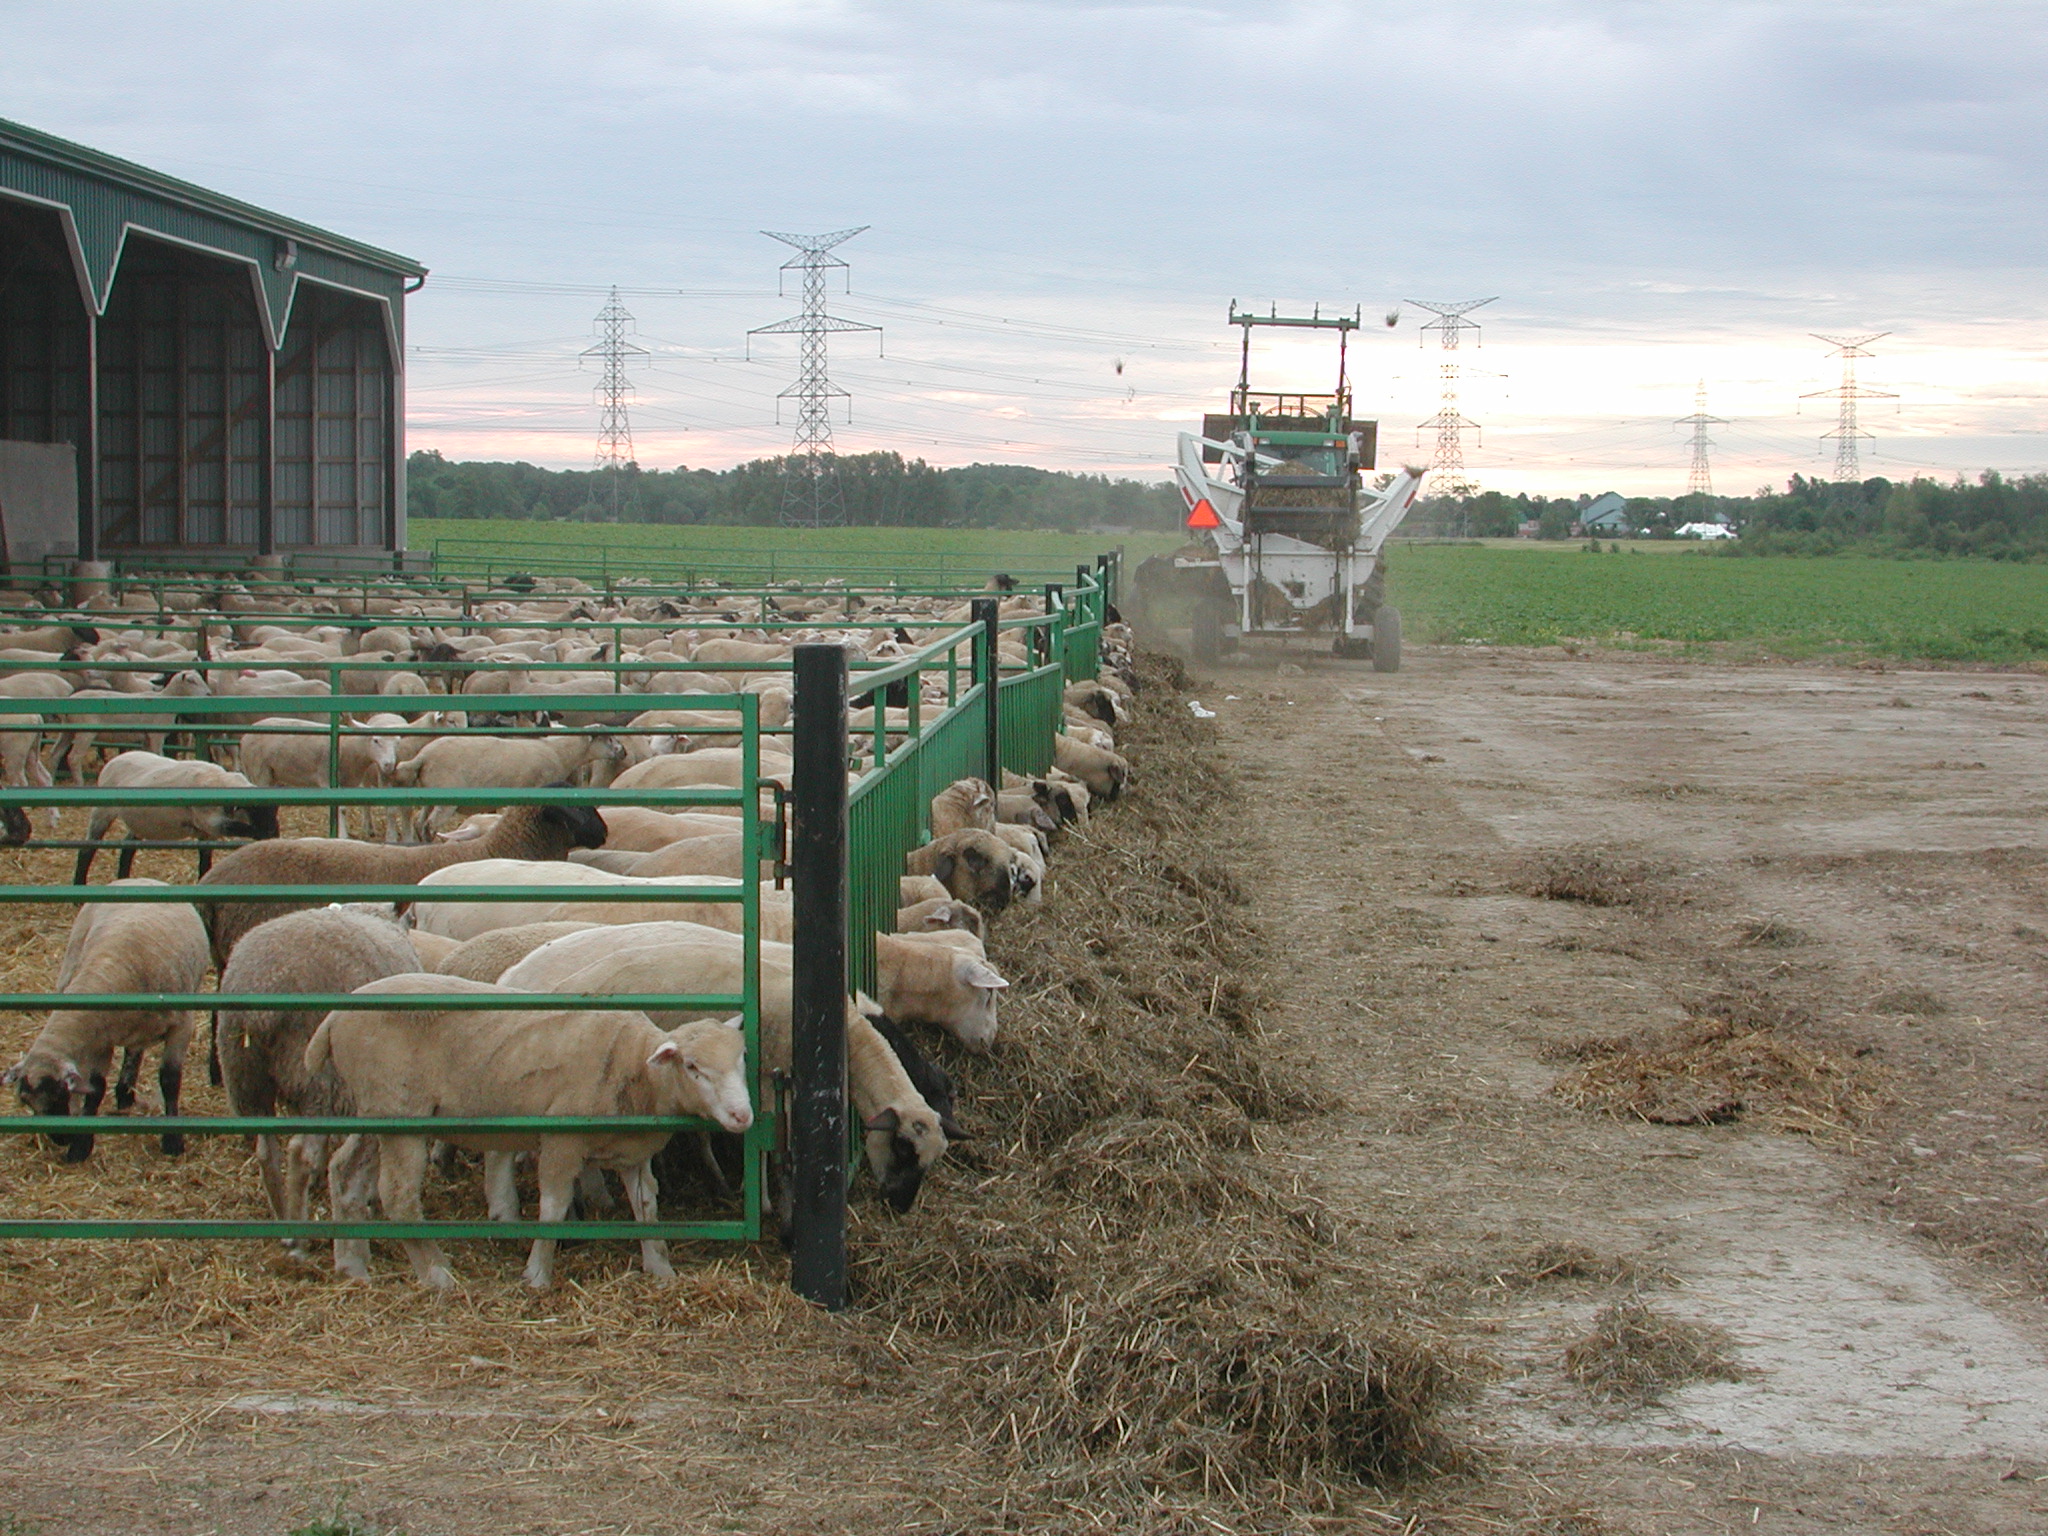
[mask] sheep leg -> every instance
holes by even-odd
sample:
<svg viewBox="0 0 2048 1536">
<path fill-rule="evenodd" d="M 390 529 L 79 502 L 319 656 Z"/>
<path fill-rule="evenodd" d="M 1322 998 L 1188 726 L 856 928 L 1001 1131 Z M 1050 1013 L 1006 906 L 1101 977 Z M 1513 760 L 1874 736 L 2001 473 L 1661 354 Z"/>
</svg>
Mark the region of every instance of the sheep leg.
<svg viewBox="0 0 2048 1536">
<path fill-rule="evenodd" d="M 277 1137 L 259 1134 L 254 1140 L 254 1156 L 267 1203 L 274 1217 L 281 1220 L 294 1219 L 295 1175 L 300 1165 L 299 1154 L 302 1137 L 292 1137 L 282 1150 Z"/>
<path fill-rule="evenodd" d="M 117 864 L 117 879 L 126 879 L 131 876 L 137 851 L 131 838 L 124 839 L 119 852 Z"/>
<path fill-rule="evenodd" d="M 719 1159 L 711 1132 L 695 1132 L 696 1147 L 701 1163 L 718 1194 L 723 1197 L 729 1197 L 735 1192 Z"/>
<path fill-rule="evenodd" d="M 623 1170 L 622 1179 L 636 1222 L 653 1222 L 659 1219 L 658 1187 L 650 1159 Z M 651 1239 L 641 1242 L 642 1267 L 647 1274 L 661 1280 L 674 1279 L 675 1272 L 668 1258 L 668 1246 L 665 1240 Z"/>
<path fill-rule="evenodd" d="M 370 1215 L 370 1190 L 378 1170 L 378 1143 L 374 1138 L 354 1135 L 343 1138 L 327 1163 L 330 1211 L 335 1220 L 367 1220 Z M 368 1239 L 352 1238 L 334 1240 L 334 1269 L 351 1279 L 366 1282 L 370 1279 L 369 1267 L 370 1245 Z"/>
<path fill-rule="evenodd" d="M 220 1026 L 218 1012 L 210 1014 L 208 1070 L 209 1085 L 217 1088 L 225 1085 L 219 1049 L 219 1032 Z"/>
<path fill-rule="evenodd" d="M 485 1179 L 488 1213 L 496 1221 L 518 1221 L 520 1212 L 516 1180 L 516 1154 L 496 1151 L 485 1153 Z"/>
<path fill-rule="evenodd" d="M 103 808 L 96 808 L 87 830 L 87 846 L 79 850 L 74 864 L 73 884 L 82 885 L 86 883 L 101 840 L 114 819 L 111 815 L 102 815 Z"/>
<path fill-rule="evenodd" d="M 103 1074 L 96 1072 L 92 1075 L 80 1112 L 83 1116 L 92 1117 L 97 1115 L 108 1085 Z M 89 1134 L 64 1137 L 66 1144 L 65 1162 L 76 1163 L 88 1159 L 92 1152 L 95 1138 Z"/>
<path fill-rule="evenodd" d="M 198 872 L 199 878 L 203 879 L 211 869 L 212 852 L 211 848 L 202 848 L 197 852 Z"/>
<path fill-rule="evenodd" d="M 115 1107 L 117 1113 L 124 1113 L 131 1109 L 135 1101 L 135 1089 L 142 1061 L 142 1051 L 132 1046 L 123 1049 L 121 1068 L 114 1087 Z"/>
<path fill-rule="evenodd" d="M 312 1219 L 312 1182 L 317 1171 L 327 1162 L 329 1137 L 320 1133 L 291 1136 L 284 1144 L 281 1160 L 277 1138 L 259 1137 L 259 1165 L 266 1177 L 266 1194 L 273 1199 L 273 1209 L 280 1219 L 304 1221 Z M 284 1248 L 292 1259 L 311 1261 L 311 1242 L 302 1236 L 284 1239 Z M 264 1143 L 268 1143 L 269 1167 L 263 1167 Z"/>
<path fill-rule="evenodd" d="M 378 1193 L 388 1221 L 413 1223 L 422 1220 L 421 1187 L 427 1164 L 427 1139 L 421 1136 L 388 1135 L 379 1137 Z M 440 1246 L 431 1240 L 405 1239 L 400 1241 L 419 1281 L 435 1290 L 452 1290 L 455 1282 Z"/>
<path fill-rule="evenodd" d="M 545 1137 L 538 1158 L 539 1190 L 539 1219 L 544 1222 L 558 1222 L 567 1218 L 573 1198 L 575 1183 L 584 1161 L 582 1144 L 572 1138 Z M 557 1244 L 553 1238 L 537 1238 L 533 1243 L 523 1275 L 526 1284 L 535 1289 L 544 1289 L 551 1285 Z"/>
<path fill-rule="evenodd" d="M 577 1178 L 577 1188 L 583 1210 L 587 1216 L 610 1212 L 616 1204 L 605 1181 L 603 1169 L 593 1163 L 585 1166 Z"/>
<path fill-rule="evenodd" d="M 178 1115 L 184 1071 L 184 1063 L 191 1037 L 192 1027 L 190 1015 L 182 1015 L 180 1024 L 174 1028 L 166 1038 L 158 1074 L 158 1082 L 165 1116 L 172 1117 Z M 184 1135 L 179 1132 L 166 1132 L 161 1139 L 161 1151 L 168 1156 L 180 1156 L 185 1149 Z"/>
</svg>

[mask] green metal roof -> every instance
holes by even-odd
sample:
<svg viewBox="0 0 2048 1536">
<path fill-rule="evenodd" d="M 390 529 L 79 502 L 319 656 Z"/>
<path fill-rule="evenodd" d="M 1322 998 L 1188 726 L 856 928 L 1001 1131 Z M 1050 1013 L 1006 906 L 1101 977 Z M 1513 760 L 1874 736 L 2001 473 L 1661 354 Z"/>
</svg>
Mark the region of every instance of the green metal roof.
<svg viewBox="0 0 2048 1536">
<path fill-rule="evenodd" d="M 265 296 L 273 346 L 282 333 L 299 277 L 376 297 L 398 311 L 408 280 L 424 278 L 428 270 L 417 261 L 254 206 L 105 153 L 0 118 L 0 194 L 61 210 L 89 304 L 103 313 L 128 229 L 252 265 Z"/>
</svg>

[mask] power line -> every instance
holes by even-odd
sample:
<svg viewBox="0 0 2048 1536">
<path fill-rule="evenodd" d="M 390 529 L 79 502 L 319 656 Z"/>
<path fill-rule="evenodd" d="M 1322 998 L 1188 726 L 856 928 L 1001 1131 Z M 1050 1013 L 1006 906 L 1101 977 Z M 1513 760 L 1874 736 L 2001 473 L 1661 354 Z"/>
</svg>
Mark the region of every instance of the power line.
<svg viewBox="0 0 2048 1536">
<path fill-rule="evenodd" d="M 847 262 L 830 254 L 833 248 L 865 231 L 866 225 L 812 237 L 766 231 L 762 233 L 794 248 L 797 252 L 780 270 L 803 272 L 803 311 L 797 316 L 750 330 L 747 336 L 795 333 L 801 337 L 799 378 L 776 398 L 798 400 L 799 416 L 793 450 L 785 462 L 782 524 L 815 527 L 843 525 L 845 518 L 843 493 L 834 464 L 829 402 L 836 397 L 850 401 L 851 395 L 831 384 L 827 366 L 827 337 L 831 332 L 868 331 L 881 335 L 881 327 L 830 316 L 826 302 L 826 273 L 833 268 L 851 271 Z"/>
<path fill-rule="evenodd" d="M 600 428 L 592 465 L 595 471 L 608 473 L 611 492 L 611 522 L 620 521 L 622 484 L 626 468 L 635 462 L 629 411 L 633 390 L 625 370 L 628 356 L 634 354 L 647 357 L 646 349 L 626 339 L 634 319 L 621 303 L 616 287 L 595 320 L 600 340 L 582 353 L 582 357 L 599 356 L 605 368 L 594 392 L 600 404 Z"/>
<path fill-rule="evenodd" d="M 1832 438 L 1836 443 L 1836 482 L 1855 482 L 1861 479 L 1859 461 L 1859 439 L 1875 440 L 1872 435 L 1859 429 L 1856 401 L 1863 398 L 1898 398 L 1893 393 L 1863 388 L 1858 385 L 1855 373 L 1855 359 L 1873 356 L 1867 345 L 1891 333 L 1877 333 L 1851 338 L 1810 333 L 1834 349 L 1829 355 L 1842 359 L 1842 381 L 1836 388 L 1808 393 L 1801 398 L 1833 396 L 1839 400 L 1837 429 L 1821 436 L 1823 443 Z"/>
</svg>

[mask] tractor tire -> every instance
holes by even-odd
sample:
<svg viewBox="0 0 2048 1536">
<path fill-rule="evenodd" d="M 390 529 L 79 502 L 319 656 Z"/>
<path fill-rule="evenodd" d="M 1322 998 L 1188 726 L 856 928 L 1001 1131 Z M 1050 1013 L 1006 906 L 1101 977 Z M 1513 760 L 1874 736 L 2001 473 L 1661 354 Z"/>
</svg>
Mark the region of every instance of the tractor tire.
<svg viewBox="0 0 2048 1536">
<path fill-rule="evenodd" d="M 1391 606 L 1382 606 L 1374 614 L 1371 653 L 1373 667 L 1376 672 L 1393 673 L 1399 670 L 1401 659 L 1401 617 L 1398 609 Z"/>
<path fill-rule="evenodd" d="M 1212 602 L 1203 602 L 1196 607 L 1192 620 L 1191 641 L 1191 658 L 1197 666 L 1213 666 L 1220 660 L 1223 644 L 1224 619 L 1221 609 Z"/>
</svg>

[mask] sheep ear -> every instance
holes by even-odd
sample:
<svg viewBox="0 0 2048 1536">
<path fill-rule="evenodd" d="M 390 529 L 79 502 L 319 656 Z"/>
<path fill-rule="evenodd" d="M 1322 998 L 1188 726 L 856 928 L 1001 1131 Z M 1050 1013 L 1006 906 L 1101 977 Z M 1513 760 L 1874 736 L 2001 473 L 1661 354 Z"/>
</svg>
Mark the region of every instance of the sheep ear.
<svg viewBox="0 0 2048 1536">
<path fill-rule="evenodd" d="M 970 1133 L 960 1127 L 950 1114 L 941 1114 L 939 1122 L 942 1130 L 950 1142 L 965 1142 L 973 1139 Z"/>
<path fill-rule="evenodd" d="M 12 1087 L 19 1084 L 23 1076 L 23 1068 L 20 1064 L 16 1065 L 7 1069 L 4 1074 L 0 1074 L 0 1086 Z"/>
<path fill-rule="evenodd" d="M 991 967 L 983 962 L 968 957 L 968 964 L 961 970 L 961 977 L 967 984 L 980 989 L 998 990 L 1006 988 L 1011 984 Z"/>
<path fill-rule="evenodd" d="M 900 1114 L 893 1106 L 882 1110 L 865 1122 L 864 1128 L 869 1131 L 893 1133 L 899 1129 L 901 1122 Z"/>
<path fill-rule="evenodd" d="M 955 855 L 949 852 L 941 855 L 934 862 L 932 874 L 943 883 L 949 882 L 953 875 L 957 863 Z"/>
<path fill-rule="evenodd" d="M 735 1031 L 741 1031 L 744 1027 L 744 1015 L 735 1015 L 722 1021 L 724 1026 Z"/>
<path fill-rule="evenodd" d="M 62 1076 L 62 1081 L 67 1091 L 73 1093 L 84 1092 L 87 1086 L 86 1079 L 75 1064 L 67 1061 Z"/>
<path fill-rule="evenodd" d="M 854 998 L 855 1010 L 865 1019 L 871 1020 L 884 1016 L 884 1010 L 874 999 L 863 991 L 856 991 Z"/>
<path fill-rule="evenodd" d="M 647 1059 L 647 1063 L 650 1067 L 677 1059 L 682 1053 L 681 1048 L 675 1040 L 671 1039 L 665 1041 L 653 1051 Z"/>
</svg>

